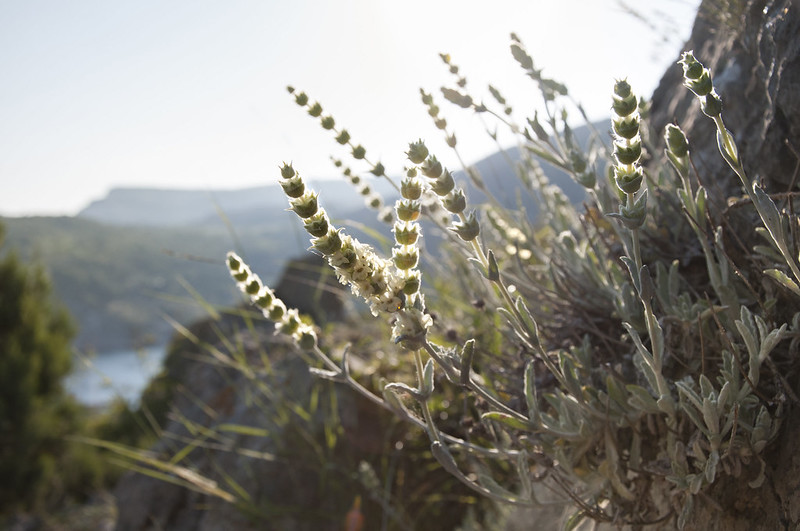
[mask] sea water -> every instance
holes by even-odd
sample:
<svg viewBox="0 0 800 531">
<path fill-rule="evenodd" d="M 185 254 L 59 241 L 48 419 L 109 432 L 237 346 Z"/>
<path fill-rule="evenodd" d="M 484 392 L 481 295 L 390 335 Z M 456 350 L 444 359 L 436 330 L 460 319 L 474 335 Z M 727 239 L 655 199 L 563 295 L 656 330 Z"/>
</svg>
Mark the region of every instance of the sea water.
<svg viewBox="0 0 800 531">
<path fill-rule="evenodd" d="M 132 350 L 124 350 L 102 353 L 90 356 L 81 354 L 77 355 L 73 363 L 73 370 L 65 380 L 65 388 L 80 402 L 91 407 L 105 407 L 116 398 L 121 398 L 132 406 L 136 406 L 143 391 L 153 376 L 157 375 L 161 370 L 167 346 L 158 346 Z"/>
</svg>

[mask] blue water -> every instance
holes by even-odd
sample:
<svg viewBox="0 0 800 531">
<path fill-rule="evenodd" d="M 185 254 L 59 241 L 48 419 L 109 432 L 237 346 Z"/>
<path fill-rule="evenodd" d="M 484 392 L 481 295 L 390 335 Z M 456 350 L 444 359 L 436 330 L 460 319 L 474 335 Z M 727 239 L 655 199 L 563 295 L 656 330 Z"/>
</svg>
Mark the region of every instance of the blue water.
<svg viewBox="0 0 800 531">
<path fill-rule="evenodd" d="M 166 350 L 165 345 L 135 350 L 116 351 L 89 356 L 80 355 L 73 363 L 73 372 L 65 379 L 66 390 L 74 395 L 79 402 L 92 407 L 102 407 L 107 405 L 119 396 L 133 407 L 137 404 L 142 392 L 152 377 L 160 372 Z"/>
</svg>

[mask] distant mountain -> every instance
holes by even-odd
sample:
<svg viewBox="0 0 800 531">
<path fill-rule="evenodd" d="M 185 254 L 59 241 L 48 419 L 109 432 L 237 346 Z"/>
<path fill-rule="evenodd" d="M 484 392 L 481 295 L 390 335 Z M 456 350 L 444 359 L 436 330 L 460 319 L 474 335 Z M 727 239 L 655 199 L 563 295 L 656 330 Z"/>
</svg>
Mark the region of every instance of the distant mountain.
<svg viewBox="0 0 800 531">
<path fill-rule="evenodd" d="M 512 147 L 502 153 L 498 152 L 487 157 L 474 165 L 481 175 L 487 188 L 498 200 L 501 204 L 508 208 L 514 209 L 518 207 L 519 192 L 522 186 L 513 167 L 509 165 L 509 161 L 516 164 L 520 159 L 519 147 Z M 561 189 L 570 201 L 574 204 L 580 204 L 586 196 L 586 190 L 569 175 L 553 166 L 543 163 L 541 168 L 551 184 Z M 462 172 L 456 172 L 455 177 L 460 180 L 462 185 L 466 185 L 465 191 L 471 203 L 478 204 L 486 200 L 485 195 L 471 184 Z M 529 194 L 522 194 L 521 198 L 529 218 L 534 221 L 538 213 L 535 201 Z M 584 131 L 583 127 L 578 132 Z"/>
<path fill-rule="evenodd" d="M 224 216 L 232 221 L 242 221 L 249 225 L 269 221 L 275 212 L 287 209 L 286 198 L 277 182 L 270 185 L 245 189 L 208 191 L 141 188 L 115 188 L 104 198 L 93 202 L 78 213 L 78 217 L 116 225 L 141 226 L 167 226 L 172 227 L 219 224 Z M 332 215 L 342 215 L 363 207 L 363 198 L 342 178 L 335 179 L 308 179 L 308 183 L 324 197 L 326 207 Z M 378 193 L 389 194 L 394 191 L 385 179 L 370 178 L 369 183 Z"/>
</svg>

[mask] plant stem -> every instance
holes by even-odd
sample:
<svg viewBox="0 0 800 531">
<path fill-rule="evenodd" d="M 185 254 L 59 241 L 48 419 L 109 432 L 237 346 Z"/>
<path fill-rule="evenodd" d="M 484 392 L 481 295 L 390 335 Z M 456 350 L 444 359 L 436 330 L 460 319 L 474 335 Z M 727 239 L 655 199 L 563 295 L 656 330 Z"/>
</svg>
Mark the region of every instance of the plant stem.
<svg viewBox="0 0 800 531">
<path fill-rule="evenodd" d="M 770 217 L 762 205 L 754 190 L 756 183 L 751 183 L 744 170 L 733 138 L 724 125 L 721 115 L 713 117 L 721 142 L 719 148 L 724 158 L 740 179 L 748 195 L 755 207 L 773 241 L 784 258 L 796 280 L 800 283 L 800 268 L 787 245 L 780 219 L 777 220 L 778 226 L 769 222 Z"/>
<path fill-rule="evenodd" d="M 528 418 L 520 413 L 510 408 L 499 400 L 485 389 L 476 383 L 470 378 L 467 384 L 467 388 L 474 392 L 483 398 L 494 407 L 522 422 L 528 422 Z M 447 367 L 446 363 L 426 339 L 423 344 L 426 351 L 440 366 Z"/>
<path fill-rule="evenodd" d="M 381 408 L 386 410 L 394 414 L 398 414 L 407 421 L 423 429 L 427 429 L 426 424 L 416 417 L 406 414 L 402 414 L 387 404 L 384 400 L 362 385 L 350 375 L 345 376 L 341 374 L 341 368 L 326 354 L 317 346 L 313 348 L 313 352 L 327 367 L 343 376 L 343 382 L 359 394 Z M 454 436 L 438 431 L 442 441 L 446 441 L 449 445 L 454 445 L 475 454 L 478 454 L 497 459 L 515 459 L 519 452 L 514 450 L 502 450 L 487 448 L 469 442 Z"/>
</svg>

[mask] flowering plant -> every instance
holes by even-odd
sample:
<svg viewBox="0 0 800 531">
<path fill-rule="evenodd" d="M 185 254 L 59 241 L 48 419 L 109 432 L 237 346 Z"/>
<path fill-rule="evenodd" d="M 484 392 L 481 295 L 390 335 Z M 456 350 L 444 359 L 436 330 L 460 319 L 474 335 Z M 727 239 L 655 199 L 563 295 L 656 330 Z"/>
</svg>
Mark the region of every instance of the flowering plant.
<svg viewBox="0 0 800 531">
<path fill-rule="evenodd" d="M 234 253 L 228 256 L 229 269 L 243 291 L 304 351 L 314 353 L 324 366 L 312 368 L 312 373 L 350 386 L 367 398 L 426 430 L 438 463 L 466 485 L 490 499 L 527 507 L 567 502 L 574 510 L 564 525 L 571 526 L 585 519 L 641 526 L 675 519 L 678 528 L 686 525 L 698 496 L 722 477 L 744 477 L 754 489 L 765 480 L 764 449 L 780 430 L 785 392 L 776 366 L 796 350 L 800 321 L 796 300 L 777 312 L 775 300 L 800 295 L 797 244 L 788 228 L 798 221 L 745 175 L 733 137 L 722 122 L 722 100 L 714 89 L 709 71 L 688 52 L 681 57 L 687 87 L 701 98 L 702 109 L 717 125 L 720 153 L 741 181 L 772 247 L 759 247 L 757 260 L 737 265 L 726 252 L 719 217 L 693 169 L 688 139 L 677 125 L 666 126 L 662 159 L 643 127 L 647 106 L 624 79 L 615 83 L 612 99 L 613 146 L 606 147 L 597 133 L 586 144 L 578 141 L 567 112 L 573 108 L 566 86 L 542 75 L 518 38 L 512 34 L 511 54 L 542 94 L 544 113 L 516 121 L 514 108 L 491 86 L 492 105 L 468 94 L 467 82 L 447 54 L 441 57 L 458 81 L 441 91 L 444 98 L 458 107 L 491 116 L 518 136 L 520 159 L 514 168 L 541 213 L 536 221 L 498 201 L 475 169 L 467 166 L 461 176 L 449 171 L 421 140 L 409 144 L 402 181 L 394 182 L 380 163 L 370 162 L 365 149 L 304 93 L 289 89 L 297 104 L 307 109 L 374 177 L 390 179 L 400 194 L 391 215 L 365 185 L 361 190 L 384 221 L 392 217 L 394 241 L 391 258 L 385 257 L 333 225 L 318 198 L 289 163 L 280 168 L 282 188 L 311 238 L 311 249 L 323 256 L 341 282 L 367 303 L 372 314 L 392 320 L 392 343 L 412 354 L 417 382 L 386 382 L 374 393 L 351 374 L 346 349 L 340 357 L 321 346 L 315 327 L 281 302 Z M 448 293 L 460 288 L 471 305 L 446 304 L 442 288 L 423 295 L 422 226 L 445 230 L 451 245 L 440 259 L 448 271 L 445 281 L 431 274 L 430 285 L 446 281 Z M 437 385 L 458 388 L 469 405 L 459 412 L 484 429 L 459 435 L 441 430 L 432 411 Z M 570 175 L 585 189 L 588 200 L 583 208 L 570 203 L 542 172 L 543 161 Z M 449 147 L 458 152 L 458 143 L 431 94 L 421 90 L 422 100 Z M 488 196 L 488 201 L 469 210 L 462 177 Z M 774 281 L 772 285 L 749 285 L 741 268 Z M 687 254 L 699 244 L 702 271 L 687 266 Z M 343 173 L 356 185 L 362 180 L 347 167 Z M 676 173 L 656 169 L 666 159 Z"/>
</svg>

